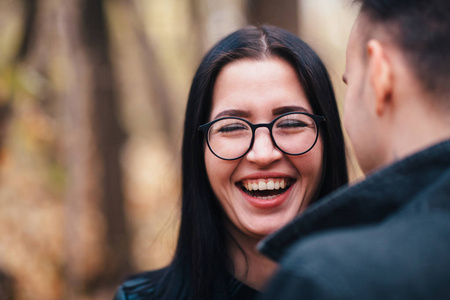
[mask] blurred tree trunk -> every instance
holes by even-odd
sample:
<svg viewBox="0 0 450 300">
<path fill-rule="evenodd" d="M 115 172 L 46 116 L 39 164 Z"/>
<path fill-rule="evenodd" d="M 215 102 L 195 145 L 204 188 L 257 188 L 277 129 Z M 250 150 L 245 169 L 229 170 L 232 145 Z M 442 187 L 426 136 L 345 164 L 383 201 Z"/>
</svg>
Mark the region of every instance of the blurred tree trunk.
<svg viewBox="0 0 450 300">
<path fill-rule="evenodd" d="M 61 38 L 66 59 L 64 71 L 66 85 L 63 92 L 63 105 L 66 166 L 69 174 L 69 184 L 67 185 L 66 206 L 67 247 L 68 251 L 66 274 L 67 299 L 78 299 L 81 292 L 93 292 L 101 288 L 117 285 L 120 280 L 130 269 L 129 254 L 129 238 L 126 227 L 120 160 L 120 151 L 126 137 L 119 123 L 116 83 L 110 57 L 109 40 L 103 0 L 65 0 L 60 12 Z"/>
<path fill-rule="evenodd" d="M 120 0 L 123 5 L 124 11 L 127 16 L 129 24 L 131 23 L 135 34 L 137 38 L 137 44 L 141 52 L 142 66 L 147 82 L 151 87 L 152 95 L 150 95 L 151 102 L 152 107 L 159 113 L 159 130 L 164 133 L 166 141 L 173 153 L 174 158 L 178 152 L 176 145 L 179 135 L 179 123 L 175 121 L 177 119 L 174 107 L 174 100 L 170 93 L 170 89 L 166 80 L 162 77 L 163 72 L 157 57 L 156 52 L 151 40 L 147 37 L 141 15 L 138 10 L 136 5 L 135 0 Z"/>
<path fill-rule="evenodd" d="M 204 54 L 208 50 L 207 39 L 207 31 L 205 27 L 206 20 L 202 12 L 202 8 L 204 0 L 189 0 L 190 5 L 189 6 L 190 10 L 189 13 L 191 24 L 192 29 L 194 33 L 192 35 L 193 45 L 198 49 L 194 52 L 198 54 L 197 60 L 200 61 Z"/>
<path fill-rule="evenodd" d="M 14 290 L 15 286 L 15 281 L 12 277 L 5 273 L 0 270 L 0 300 L 11 300 L 15 299 L 15 294 Z"/>
<path fill-rule="evenodd" d="M 269 0 L 248 0 L 248 21 L 252 24 L 259 25 L 270 24 L 287 30 L 294 34 L 299 35 L 299 21 L 298 0 L 281 0 L 277 1 Z"/>
<path fill-rule="evenodd" d="M 192 30 L 196 33 L 192 35 L 192 40 L 198 49 L 199 61 L 203 56 L 214 44 L 227 35 L 248 24 L 247 20 L 246 11 L 247 5 L 246 1 L 238 0 L 220 1 L 222 0 L 189 0 L 190 6 L 189 16 L 190 16 Z"/>
<path fill-rule="evenodd" d="M 19 50 L 17 54 L 17 61 L 23 61 L 29 52 L 33 37 L 35 33 L 34 33 L 33 29 L 36 24 L 37 8 L 38 0 L 22 0 L 24 7 L 24 28 L 23 32 L 24 32 L 21 44 Z"/>
<path fill-rule="evenodd" d="M 104 285 L 116 284 L 122 275 L 129 271 L 130 266 L 129 259 L 129 240 L 126 223 L 124 204 L 124 193 L 122 187 L 122 172 L 120 162 L 120 152 L 126 139 L 126 133 L 122 130 L 120 122 L 117 83 L 115 79 L 110 50 L 110 42 L 105 10 L 105 0 L 84 0 L 82 14 L 83 34 L 88 56 L 88 63 L 91 69 L 91 74 L 94 81 L 91 92 L 93 104 L 93 121 L 95 138 L 97 142 L 98 154 L 101 165 L 102 210 L 106 221 L 106 242 L 108 246 L 105 256 L 106 268 L 101 276 Z"/>
<path fill-rule="evenodd" d="M 23 35 L 16 55 L 11 63 L 11 66 L 13 74 L 10 80 L 11 81 L 15 80 L 16 71 L 20 63 L 23 63 L 29 52 L 34 34 L 33 29 L 36 23 L 37 7 L 37 0 L 22 0 L 24 22 Z M 11 115 L 12 103 L 15 96 L 14 83 L 10 82 L 9 91 L 7 95 L 8 99 L 0 99 L 0 154 L 2 149 L 4 138 L 5 138 L 9 119 Z"/>
</svg>

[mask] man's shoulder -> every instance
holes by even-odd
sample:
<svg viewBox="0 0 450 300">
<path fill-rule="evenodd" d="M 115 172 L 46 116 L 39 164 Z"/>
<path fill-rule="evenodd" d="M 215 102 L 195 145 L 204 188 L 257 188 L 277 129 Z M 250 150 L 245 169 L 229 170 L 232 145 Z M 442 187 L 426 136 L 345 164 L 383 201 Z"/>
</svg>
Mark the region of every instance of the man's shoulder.
<svg viewBox="0 0 450 300">
<path fill-rule="evenodd" d="M 121 285 L 118 289 L 115 296 L 114 300 L 143 299 L 150 299 L 151 295 L 153 295 L 158 284 L 160 279 L 161 279 L 167 269 L 167 268 L 161 269 L 139 273 L 128 277 Z"/>
<path fill-rule="evenodd" d="M 296 251 L 305 252 L 310 252 L 314 255 L 320 254 L 333 256 L 350 255 L 355 258 L 355 252 L 361 251 L 361 256 L 367 256 L 382 255 L 390 256 L 391 253 L 404 250 L 403 247 L 407 245 L 416 245 L 413 250 L 408 248 L 409 252 L 423 248 L 431 251 L 427 245 L 423 245 L 423 241 L 427 241 L 428 245 L 435 244 L 439 244 L 450 246 L 450 238 L 442 239 L 443 236 L 449 236 L 450 230 L 450 212 L 444 211 L 429 211 L 431 212 L 408 213 L 391 216 L 382 222 L 367 225 L 338 228 L 333 230 L 329 230 L 311 235 L 298 241 L 291 246 L 285 256 L 293 255 Z"/>
<path fill-rule="evenodd" d="M 282 268 L 278 277 L 293 283 L 286 286 L 287 290 L 291 289 L 294 285 L 308 289 L 313 293 L 322 294 L 331 299 L 355 299 L 368 294 L 374 296 L 365 299 L 407 299 L 408 296 L 417 295 L 421 298 L 430 298 L 430 293 L 437 297 L 446 292 L 450 293 L 450 288 L 447 282 L 450 277 L 450 254 L 450 242 L 448 238 L 450 234 L 450 214 L 441 210 L 427 213 L 400 215 L 376 224 L 357 227 L 336 229 L 313 235 L 297 242 L 290 247 L 282 261 Z M 316 298 L 311 295 L 311 299 L 325 299 L 319 296 Z"/>
</svg>

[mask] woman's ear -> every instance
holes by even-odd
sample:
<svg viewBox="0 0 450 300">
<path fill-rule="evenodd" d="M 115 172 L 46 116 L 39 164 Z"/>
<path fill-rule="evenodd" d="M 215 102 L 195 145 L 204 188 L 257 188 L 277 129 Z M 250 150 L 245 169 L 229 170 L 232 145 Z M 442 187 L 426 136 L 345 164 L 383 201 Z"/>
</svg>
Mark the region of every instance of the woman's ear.
<svg viewBox="0 0 450 300">
<path fill-rule="evenodd" d="M 390 104 L 393 86 L 393 67 L 390 61 L 385 48 L 378 40 L 370 40 L 367 44 L 368 72 L 369 80 L 374 92 L 375 98 L 375 109 L 377 115 L 382 115 L 385 111 L 386 107 Z"/>
</svg>

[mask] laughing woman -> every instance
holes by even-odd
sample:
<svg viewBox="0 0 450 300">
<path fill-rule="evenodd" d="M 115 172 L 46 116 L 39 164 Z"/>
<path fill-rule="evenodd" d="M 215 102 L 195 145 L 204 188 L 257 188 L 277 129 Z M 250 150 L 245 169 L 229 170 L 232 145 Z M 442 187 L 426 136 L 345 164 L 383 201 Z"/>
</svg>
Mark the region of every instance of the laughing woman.
<svg viewBox="0 0 450 300">
<path fill-rule="evenodd" d="M 257 252 L 256 245 L 261 239 L 279 229 L 298 215 L 311 203 L 347 182 L 347 171 L 343 137 L 335 98 L 327 71 L 318 56 L 299 38 L 283 30 L 273 27 L 246 27 L 227 36 L 211 49 L 200 64 L 192 83 L 186 111 L 182 155 L 182 208 L 179 236 L 174 258 L 169 267 L 132 276 L 119 288 L 115 299 L 254 299 L 276 269 L 276 264 Z"/>
</svg>

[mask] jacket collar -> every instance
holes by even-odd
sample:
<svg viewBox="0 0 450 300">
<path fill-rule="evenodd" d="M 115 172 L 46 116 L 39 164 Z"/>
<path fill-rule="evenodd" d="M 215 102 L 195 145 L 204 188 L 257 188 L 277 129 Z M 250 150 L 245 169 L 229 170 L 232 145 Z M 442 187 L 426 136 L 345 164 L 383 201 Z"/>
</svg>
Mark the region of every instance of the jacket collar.
<svg viewBox="0 0 450 300">
<path fill-rule="evenodd" d="M 412 197 L 422 189 L 424 185 L 434 181 L 442 172 L 450 167 L 450 139 L 412 155 L 370 175 L 364 180 L 352 186 L 340 188 L 313 205 L 290 223 L 275 233 L 262 240 L 258 246 L 259 251 L 277 262 L 293 243 L 309 235 L 329 229 L 371 224 L 382 220 L 401 207 L 409 202 Z"/>
</svg>

